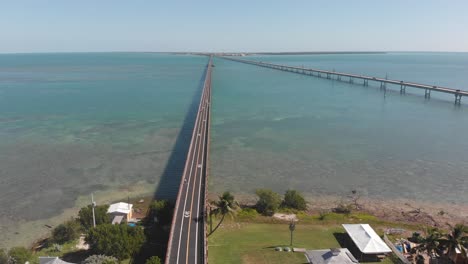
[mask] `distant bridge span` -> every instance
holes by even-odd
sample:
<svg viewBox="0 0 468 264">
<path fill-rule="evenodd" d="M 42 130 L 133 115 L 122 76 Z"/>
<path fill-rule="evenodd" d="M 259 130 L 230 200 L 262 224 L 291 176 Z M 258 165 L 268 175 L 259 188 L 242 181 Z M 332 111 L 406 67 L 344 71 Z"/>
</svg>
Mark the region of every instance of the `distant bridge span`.
<svg viewBox="0 0 468 264">
<path fill-rule="evenodd" d="M 339 72 L 316 69 L 283 65 L 250 60 L 241 59 L 223 56 L 221 58 L 233 61 L 260 66 L 263 67 L 306 75 L 320 77 L 324 77 L 327 79 L 334 79 L 342 81 L 342 77 L 346 77 L 348 82 L 353 84 L 355 79 L 362 80 L 363 86 L 368 86 L 369 81 L 380 83 L 380 89 L 386 89 L 386 84 L 392 84 L 400 86 L 400 93 L 406 93 L 406 87 L 411 87 L 425 90 L 425 98 L 430 98 L 431 91 L 453 94 L 455 97 L 455 104 L 460 106 L 462 96 L 468 96 L 468 91 L 432 85 L 422 84 L 397 80 L 393 80 L 369 76 L 352 74 Z"/>
</svg>

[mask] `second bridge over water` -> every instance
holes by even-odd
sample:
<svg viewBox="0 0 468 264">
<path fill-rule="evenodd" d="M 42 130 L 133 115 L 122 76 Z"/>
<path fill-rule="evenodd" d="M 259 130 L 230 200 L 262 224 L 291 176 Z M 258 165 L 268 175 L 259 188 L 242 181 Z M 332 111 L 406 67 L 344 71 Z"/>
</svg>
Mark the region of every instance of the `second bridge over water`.
<svg viewBox="0 0 468 264">
<path fill-rule="evenodd" d="M 421 89 L 425 91 L 425 98 L 430 98 L 431 93 L 432 91 L 450 94 L 453 94 L 455 98 L 455 104 L 460 105 L 462 96 L 468 96 L 468 91 L 464 90 L 424 84 L 394 80 L 369 76 L 352 74 L 339 72 L 308 68 L 283 65 L 236 58 L 223 56 L 222 58 L 233 61 L 235 61 L 284 71 L 313 76 L 342 81 L 348 81 L 349 83 L 353 83 L 357 80 L 361 80 L 364 86 L 369 86 L 369 80 L 380 84 L 380 89 L 386 89 L 387 84 L 399 85 L 401 93 L 405 93 L 407 87 Z"/>
</svg>

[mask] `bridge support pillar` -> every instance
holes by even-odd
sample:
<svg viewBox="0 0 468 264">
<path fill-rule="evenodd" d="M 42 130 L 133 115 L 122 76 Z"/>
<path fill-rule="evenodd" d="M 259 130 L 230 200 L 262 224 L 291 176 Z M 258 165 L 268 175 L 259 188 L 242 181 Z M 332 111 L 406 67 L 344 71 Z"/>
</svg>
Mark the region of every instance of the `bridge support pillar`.
<svg viewBox="0 0 468 264">
<path fill-rule="evenodd" d="M 431 94 L 431 90 L 427 89 L 425 89 L 425 98 L 428 99 L 430 98 Z"/>
<path fill-rule="evenodd" d="M 331 74 L 327 73 L 327 79 L 330 79 L 330 75 Z"/>
<path fill-rule="evenodd" d="M 455 105 L 460 105 L 461 104 L 461 100 L 462 96 L 461 94 L 455 94 Z"/>
<path fill-rule="evenodd" d="M 386 83 L 382 82 L 380 84 L 380 89 L 382 89 L 386 90 Z"/>
<path fill-rule="evenodd" d="M 354 79 L 351 77 L 350 76 L 349 83 L 354 83 Z"/>
<path fill-rule="evenodd" d="M 317 77 L 321 78 L 321 73 L 318 73 Z"/>
<path fill-rule="evenodd" d="M 341 81 L 341 76 L 339 74 L 337 77 L 338 82 L 339 81 Z"/>
<path fill-rule="evenodd" d="M 406 91 L 406 86 L 402 84 L 400 88 L 400 94 L 404 94 Z"/>
</svg>

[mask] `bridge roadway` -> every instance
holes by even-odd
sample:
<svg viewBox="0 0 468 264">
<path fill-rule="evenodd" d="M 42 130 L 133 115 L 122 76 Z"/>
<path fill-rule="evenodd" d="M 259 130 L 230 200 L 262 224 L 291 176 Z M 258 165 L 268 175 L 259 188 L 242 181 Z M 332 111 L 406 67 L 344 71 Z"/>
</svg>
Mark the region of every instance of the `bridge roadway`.
<svg viewBox="0 0 468 264">
<path fill-rule="evenodd" d="M 400 92 L 403 93 L 406 91 L 406 87 L 411 87 L 425 90 L 425 97 L 430 98 L 431 91 L 434 91 L 451 94 L 455 95 L 455 104 L 460 104 L 462 96 L 468 96 L 468 91 L 464 90 L 450 88 L 437 86 L 397 80 L 392 80 L 384 78 L 380 78 L 369 76 L 360 75 L 324 70 L 309 68 L 289 66 L 258 61 L 247 60 L 223 56 L 224 59 L 270 68 L 279 70 L 314 76 L 321 77 L 323 73 L 327 79 L 331 79 L 334 77 L 341 82 L 341 77 L 346 77 L 350 83 L 354 83 L 354 79 L 359 79 L 363 80 L 363 85 L 367 86 L 369 81 L 372 81 L 380 83 L 380 87 L 386 89 L 386 84 L 392 84 L 400 86 Z"/>
<path fill-rule="evenodd" d="M 173 217 L 165 263 L 167 264 L 194 263 L 205 263 L 206 249 L 205 217 L 206 181 L 207 161 L 208 155 L 211 89 L 212 56 L 210 56 L 205 75 L 205 80 L 188 154 L 178 194 Z"/>
</svg>

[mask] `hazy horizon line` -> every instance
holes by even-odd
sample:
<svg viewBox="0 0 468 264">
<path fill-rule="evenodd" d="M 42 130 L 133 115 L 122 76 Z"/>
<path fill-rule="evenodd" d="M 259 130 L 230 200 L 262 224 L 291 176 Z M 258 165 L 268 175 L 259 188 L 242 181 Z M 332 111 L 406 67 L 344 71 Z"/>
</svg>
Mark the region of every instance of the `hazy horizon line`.
<svg viewBox="0 0 468 264">
<path fill-rule="evenodd" d="M 387 51 L 383 50 L 367 51 L 354 51 L 350 50 L 344 51 L 146 51 L 124 50 L 115 50 L 113 51 L 44 51 L 22 52 L 0 52 L 1 55 L 12 54 L 59 54 L 82 53 L 159 53 L 163 54 L 167 53 L 171 54 L 190 53 L 202 54 L 203 53 L 214 53 L 212 54 L 221 53 L 244 54 L 288 54 L 292 55 L 297 54 L 297 55 L 304 54 L 314 54 L 314 53 L 318 55 L 323 54 L 337 54 L 356 53 L 354 54 L 363 53 L 468 53 L 468 51 L 456 51 L 434 50 L 391 50 Z"/>
</svg>

